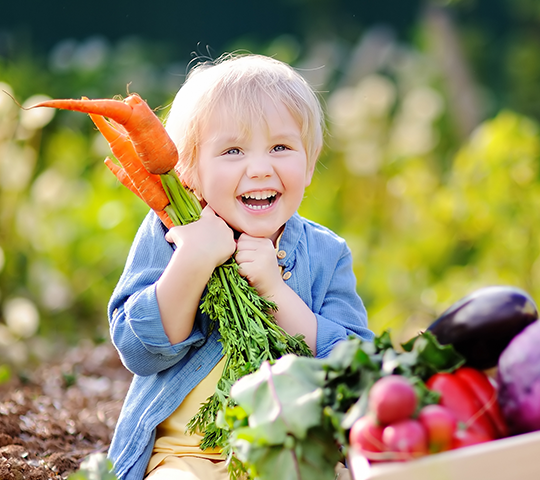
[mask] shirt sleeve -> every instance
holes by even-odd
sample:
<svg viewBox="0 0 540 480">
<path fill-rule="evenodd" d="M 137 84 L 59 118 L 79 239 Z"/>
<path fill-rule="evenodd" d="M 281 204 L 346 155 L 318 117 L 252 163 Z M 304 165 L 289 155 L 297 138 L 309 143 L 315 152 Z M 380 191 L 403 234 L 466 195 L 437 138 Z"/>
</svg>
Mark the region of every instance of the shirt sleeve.
<svg viewBox="0 0 540 480">
<path fill-rule="evenodd" d="M 199 347 L 205 342 L 207 329 L 205 319 L 199 313 L 190 336 L 183 343 L 171 344 L 163 328 L 156 296 L 156 283 L 169 262 L 173 253 L 173 248 L 164 238 L 166 231 L 156 215 L 150 211 L 137 233 L 126 262 L 125 268 L 109 302 L 108 311 L 112 341 L 117 349 L 126 368 L 138 375 L 150 375 L 168 368 L 180 361 L 193 347 Z"/>
<path fill-rule="evenodd" d="M 316 296 L 323 299 L 314 312 L 318 321 L 317 340 L 317 358 L 327 357 L 336 344 L 352 335 L 357 336 L 365 340 L 371 341 L 375 335 L 368 329 L 366 308 L 356 290 L 356 279 L 352 266 L 352 256 L 350 250 L 344 241 L 341 245 L 341 254 L 335 264 L 333 271 L 328 275 L 320 275 L 317 287 L 319 291 Z"/>
</svg>

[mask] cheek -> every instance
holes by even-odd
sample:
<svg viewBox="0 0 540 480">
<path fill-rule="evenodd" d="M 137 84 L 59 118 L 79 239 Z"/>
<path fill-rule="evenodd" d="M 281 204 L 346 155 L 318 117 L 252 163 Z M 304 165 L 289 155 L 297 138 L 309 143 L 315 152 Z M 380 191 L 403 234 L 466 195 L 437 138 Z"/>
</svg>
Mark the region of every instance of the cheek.
<svg viewBox="0 0 540 480">
<path fill-rule="evenodd" d="M 197 187 L 198 194 L 206 198 L 206 194 L 212 191 L 212 177 L 211 172 L 208 168 L 203 162 L 198 165 L 196 169 L 194 169 L 194 173 L 193 177 L 194 183 Z"/>
<path fill-rule="evenodd" d="M 193 170 L 187 172 L 183 175 L 181 179 L 184 184 L 192 190 L 199 196 L 202 190 L 200 179 L 197 170 Z"/>
<path fill-rule="evenodd" d="M 288 185 L 292 189 L 296 189 L 300 190 L 306 187 L 310 184 L 311 180 L 311 173 L 304 165 L 302 166 L 289 167 L 286 171 L 282 172 L 281 178 L 284 178 Z"/>
<path fill-rule="evenodd" d="M 222 202 L 231 196 L 231 191 L 234 192 L 234 188 L 231 184 L 230 178 L 226 174 L 225 172 L 221 172 L 217 169 L 211 172 L 200 172 L 200 183 L 199 181 L 200 188 L 199 192 L 208 202 L 217 204 Z"/>
</svg>

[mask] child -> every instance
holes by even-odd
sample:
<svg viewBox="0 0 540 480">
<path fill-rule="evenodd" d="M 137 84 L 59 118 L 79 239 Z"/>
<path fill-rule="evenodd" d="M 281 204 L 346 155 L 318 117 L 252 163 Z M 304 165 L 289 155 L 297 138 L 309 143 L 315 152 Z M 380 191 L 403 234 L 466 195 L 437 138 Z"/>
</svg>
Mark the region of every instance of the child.
<svg viewBox="0 0 540 480">
<path fill-rule="evenodd" d="M 137 234 L 121 278 L 110 300 L 109 313 L 112 339 L 128 369 L 135 374 L 117 425 L 110 451 L 117 475 L 122 479 L 139 480 L 146 476 L 152 480 L 179 479 L 201 480 L 228 479 L 227 468 L 219 450 L 200 450 L 200 434 L 187 435 L 184 428 L 205 400 L 212 395 L 223 370 L 223 356 L 217 327 L 209 333 L 209 318 L 198 309 L 201 296 L 213 270 L 235 253 L 240 272 L 259 293 L 277 304 L 276 322 L 290 334 L 303 334 L 310 349 L 319 357 L 327 356 L 335 344 L 352 334 L 371 339 L 364 306 L 356 293 L 351 254 L 344 240 L 325 228 L 303 218 L 296 213 L 311 179 L 322 144 L 322 113 L 316 95 L 301 76 L 280 61 L 257 55 L 227 56 L 211 64 L 195 66 L 175 98 L 167 122 L 167 131 L 177 145 L 180 156 L 178 170 L 183 180 L 196 192 L 204 207 L 199 221 L 167 231 L 155 214 L 149 213 Z"/>
</svg>

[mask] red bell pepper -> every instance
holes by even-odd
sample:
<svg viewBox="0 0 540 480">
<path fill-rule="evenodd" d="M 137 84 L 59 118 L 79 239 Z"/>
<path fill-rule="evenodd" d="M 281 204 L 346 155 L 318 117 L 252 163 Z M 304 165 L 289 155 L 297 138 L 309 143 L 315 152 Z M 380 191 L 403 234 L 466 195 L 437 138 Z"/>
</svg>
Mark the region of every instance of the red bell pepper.
<svg viewBox="0 0 540 480">
<path fill-rule="evenodd" d="M 508 428 L 497 400 L 497 392 L 495 387 L 485 373 L 479 370 L 469 367 L 461 367 L 453 374 L 466 383 L 470 389 L 472 389 L 475 395 L 484 407 L 487 415 L 494 426 L 498 438 L 503 438 L 509 435 Z"/>
<path fill-rule="evenodd" d="M 483 372 L 466 367 L 462 367 L 453 373 L 438 373 L 432 376 L 426 383 L 428 388 L 441 394 L 440 404 L 451 410 L 458 421 L 464 425 L 465 429 L 492 439 L 499 438 L 506 435 L 506 426 L 498 408 L 495 389 Z"/>
</svg>

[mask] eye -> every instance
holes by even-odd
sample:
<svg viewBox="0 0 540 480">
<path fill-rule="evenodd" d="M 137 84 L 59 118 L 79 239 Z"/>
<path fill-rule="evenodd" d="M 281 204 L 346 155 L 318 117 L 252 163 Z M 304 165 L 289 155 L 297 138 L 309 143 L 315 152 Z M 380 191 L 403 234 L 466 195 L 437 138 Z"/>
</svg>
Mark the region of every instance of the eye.
<svg viewBox="0 0 540 480">
<path fill-rule="evenodd" d="M 290 149 L 285 145 L 279 144 L 281 145 L 278 145 L 274 146 L 272 150 L 276 152 L 282 152 Z"/>
<path fill-rule="evenodd" d="M 224 153 L 224 155 L 239 155 L 241 152 L 239 148 L 233 148 L 226 150 Z"/>
</svg>

